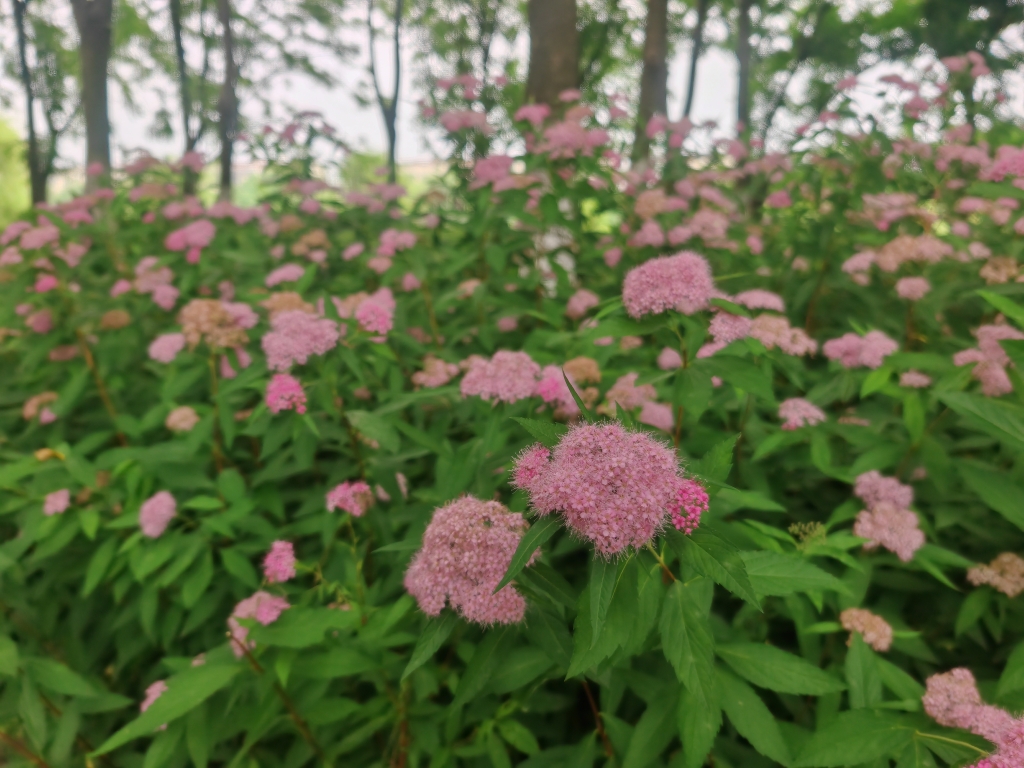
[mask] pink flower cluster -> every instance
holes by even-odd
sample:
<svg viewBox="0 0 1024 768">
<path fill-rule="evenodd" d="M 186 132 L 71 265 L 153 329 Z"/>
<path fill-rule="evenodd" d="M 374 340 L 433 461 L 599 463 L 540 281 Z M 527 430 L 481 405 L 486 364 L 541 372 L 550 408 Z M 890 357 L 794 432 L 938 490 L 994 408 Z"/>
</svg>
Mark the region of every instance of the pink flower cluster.
<svg viewBox="0 0 1024 768">
<path fill-rule="evenodd" d="M 1004 395 L 1014 391 L 1006 369 L 1012 365 L 1009 357 L 999 342 L 1003 340 L 1024 340 L 1024 334 L 1009 325 L 982 325 L 974 333 L 978 341 L 978 347 L 964 350 L 955 354 L 953 358 L 954 365 L 960 366 L 975 363 L 972 373 L 973 378 L 980 381 L 983 394 L 992 397 Z"/>
<path fill-rule="evenodd" d="M 255 647 L 255 643 L 247 640 L 249 632 L 249 628 L 240 624 L 239 619 L 252 619 L 264 626 L 274 623 L 290 605 L 285 598 L 267 593 L 261 590 L 237 604 L 227 622 L 230 630 L 232 650 L 237 658 L 241 658 L 245 655 L 246 651 Z"/>
<path fill-rule="evenodd" d="M 354 316 L 364 330 L 377 334 L 386 334 L 393 328 L 393 317 L 396 305 L 391 289 L 384 287 L 376 291 L 358 305 L 354 312 Z"/>
<path fill-rule="evenodd" d="M 320 318 L 300 310 L 287 310 L 273 315 L 271 319 L 271 331 L 265 334 L 260 342 L 267 357 L 267 367 L 277 371 L 287 371 L 293 364 L 305 364 L 311 355 L 322 355 L 335 347 L 339 338 L 339 330 L 336 322 L 326 318 Z"/>
<path fill-rule="evenodd" d="M 44 498 L 43 511 L 44 515 L 49 516 L 57 514 L 61 514 L 69 508 L 71 499 L 69 489 L 64 488 L 50 493 Z"/>
<path fill-rule="evenodd" d="M 209 245 L 216 233 L 216 226 L 207 219 L 199 219 L 167 235 L 163 244 L 169 251 L 178 251 L 187 250 L 186 260 L 190 263 L 198 263 L 202 249 Z"/>
<path fill-rule="evenodd" d="M 967 668 L 957 668 L 945 673 L 933 675 L 926 680 L 926 691 L 922 699 L 925 711 L 942 726 L 965 729 L 996 744 L 998 750 L 988 758 L 978 763 L 975 768 L 1020 768 L 1024 763 L 1024 718 L 1016 718 L 1001 708 L 983 703 L 973 674 Z"/>
<path fill-rule="evenodd" d="M 305 275 L 305 270 L 301 265 L 290 263 L 281 266 L 271 271 L 265 279 L 265 284 L 268 288 L 273 287 L 285 282 L 294 282 L 299 280 Z"/>
<path fill-rule="evenodd" d="M 857 608 L 847 608 L 840 613 L 840 622 L 844 629 L 851 633 L 851 637 L 848 641 L 848 646 L 852 637 L 852 633 L 856 632 L 860 634 L 865 642 L 875 650 L 881 652 L 888 651 L 892 644 L 893 638 L 893 631 L 891 626 L 881 617 L 865 609 Z"/>
<path fill-rule="evenodd" d="M 412 382 L 416 387 L 435 388 L 442 386 L 458 374 L 459 368 L 457 364 L 449 363 L 431 355 L 425 355 L 423 362 L 423 370 L 415 372 L 412 376 Z"/>
<path fill-rule="evenodd" d="M 634 318 L 649 314 L 659 314 L 672 309 L 688 315 L 706 308 L 715 289 L 709 264 L 702 256 L 692 252 L 682 252 L 673 256 L 654 258 L 628 272 L 623 283 L 623 301 L 629 315 Z"/>
<path fill-rule="evenodd" d="M 268 383 L 265 396 L 265 400 L 268 408 L 272 413 L 277 414 L 284 410 L 293 410 L 302 415 L 306 412 L 307 397 L 300 382 L 289 374 L 275 374 Z"/>
<path fill-rule="evenodd" d="M 885 358 L 898 350 L 899 344 L 880 331 L 871 331 L 862 337 L 854 333 L 848 333 L 840 337 L 825 342 L 822 349 L 826 357 L 833 360 L 837 360 L 843 367 L 850 368 L 865 367 L 873 369 L 879 368 L 883 363 Z"/>
<path fill-rule="evenodd" d="M 853 493 L 865 502 L 867 508 L 858 513 L 853 530 L 855 535 L 869 540 L 864 546 L 867 551 L 881 546 L 896 554 L 903 562 L 909 562 L 916 551 L 925 544 L 925 535 L 919 528 L 919 521 L 916 514 L 908 508 L 913 500 L 913 489 L 893 478 L 884 477 L 876 469 L 857 476 Z"/>
<path fill-rule="evenodd" d="M 820 408 L 804 398 L 790 398 L 780 403 L 778 411 L 779 417 L 785 421 L 780 428 L 789 431 L 794 430 L 807 426 L 813 426 L 826 420 L 826 415 Z"/>
<path fill-rule="evenodd" d="M 580 319 L 591 309 L 600 303 L 600 298 L 594 293 L 586 289 L 579 289 L 570 297 L 567 303 L 565 313 L 568 317 L 574 320 Z"/>
<path fill-rule="evenodd" d="M 165 531 L 170 522 L 176 516 L 176 501 L 169 491 L 160 491 L 145 501 L 140 508 L 139 519 L 140 529 L 144 536 L 155 539 L 161 536 Z"/>
<path fill-rule="evenodd" d="M 478 396 L 485 400 L 493 399 L 499 402 L 512 403 L 534 396 L 541 367 L 525 352 L 501 350 L 495 353 L 490 360 L 476 356 L 469 358 L 469 368 L 460 385 L 461 392 L 464 397 Z"/>
<path fill-rule="evenodd" d="M 698 482 L 691 478 L 686 478 L 680 483 L 677 494 L 676 504 L 670 508 L 671 521 L 674 527 L 686 534 L 692 533 L 699 525 L 702 514 L 709 509 L 709 497 L 705 488 Z"/>
<path fill-rule="evenodd" d="M 362 516 L 373 503 L 373 494 L 368 484 L 362 481 L 346 481 L 333 488 L 326 496 L 326 506 L 329 511 L 340 509 L 356 517 Z"/>
<path fill-rule="evenodd" d="M 422 611 L 431 617 L 439 615 L 447 603 L 468 621 L 484 625 L 519 623 L 525 615 L 526 602 L 511 584 L 492 594 L 504 575 L 528 525 L 521 514 L 511 512 L 497 501 L 483 501 L 466 495 L 435 511 L 423 537 L 422 546 L 411 562 L 404 579 L 405 588 L 417 601 Z"/>
<path fill-rule="evenodd" d="M 186 340 L 184 335 L 180 333 L 172 333 L 170 334 L 164 334 L 156 338 L 148 347 L 148 354 L 150 358 L 158 362 L 168 364 L 173 361 L 176 357 L 184 348 L 186 344 Z"/>
<path fill-rule="evenodd" d="M 513 473 L 512 484 L 529 494 L 533 508 L 542 516 L 559 510 L 572 532 L 593 543 L 598 554 L 609 556 L 647 544 L 663 526 L 668 516 L 684 521 L 692 521 L 701 500 L 692 487 L 685 487 L 675 453 L 646 434 L 627 431 L 617 423 L 575 425 L 560 441 L 553 453 L 537 444 L 518 457 Z"/>
<path fill-rule="evenodd" d="M 1004 552 L 997 556 L 991 563 L 974 566 L 967 571 L 967 580 L 975 586 L 988 585 L 1011 598 L 1015 598 L 1024 591 L 1024 559 L 1012 552 Z"/>
<path fill-rule="evenodd" d="M 284 583 L 295 577 L 296 571 L 296 561 L 293 543 L 286 541 L 278 540 L 273 542 L 270 550 L 263 560 L 263 573 L 269 583 Z"/>
</svg>

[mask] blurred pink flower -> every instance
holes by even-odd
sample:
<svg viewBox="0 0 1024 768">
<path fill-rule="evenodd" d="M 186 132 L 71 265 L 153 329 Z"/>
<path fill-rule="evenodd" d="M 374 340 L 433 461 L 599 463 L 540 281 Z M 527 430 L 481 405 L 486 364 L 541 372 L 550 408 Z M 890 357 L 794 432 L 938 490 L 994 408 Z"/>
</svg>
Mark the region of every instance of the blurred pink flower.
<svg viewBox="0 0 1024 768">
<path fill-rule="evenodd" d="M 176 502 L 173 496 L 167 491 L 160 491 L 145 501 L 140 508 L 139 519 L 140 528 L 143 535 L 150 538 L 158 538 L 163 534 L 170 522 L 176 516 Z"/>
<path fill-rule="evenodd" d="M 278 373 L 273 376 L 267 386 L 265 398 L 268 408 L 272 413 L 277 414 L 284 410 L 293 410 L 302 415 L 306 412 L 306 396 L 301 384 L 298 380 L 288 374 Z"/>
<path fill-rule="evenodd" d="M 50 493 L 45 498 L 43 506 L 44 515 L 49 516 L 63 513 L 69 508 L 71 499 L 69 489 L 64 488 Z"/>
</svg>

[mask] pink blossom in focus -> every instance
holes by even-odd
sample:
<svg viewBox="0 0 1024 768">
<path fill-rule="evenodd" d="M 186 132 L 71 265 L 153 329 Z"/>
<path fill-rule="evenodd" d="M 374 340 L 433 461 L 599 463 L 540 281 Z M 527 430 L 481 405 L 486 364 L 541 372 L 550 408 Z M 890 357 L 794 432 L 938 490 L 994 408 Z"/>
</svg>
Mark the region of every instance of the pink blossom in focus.
<svg viewBox="0 0 1024 768">
<path fill-rule="evenodd" d="M 263 626 L 267 626 L 275 622 L 290 606 L 285 598 L 273 595 L 263 591 L 258 591 L 250 597 L 238 602 L 227 622 L 230 629 L 232 649 L 237 658 L 242 658 L 247 650 L 255 647 L 255 643 L 247 640 L 249 628 L 242 625 L 237 619 L 253 619 Z"/>
<path fill-rule="evenodd" d="M 623 301 L 629 315 L 634 318 L 653 313 L 658 314 L 672 309 L 689 315 L 706 308 L 714 290 L 710 267 L 704 258 L 695 253 L 685 251 L 673 256 L 654 258 L 628 272 L 623 283 Z"/>
<path fill-rule="evenodd" d="M 417 601 L 421 610 L 429 616 L 438 616 L 447 603 L 466 620 L 483 625 L 519 623 L 525 615 L 526 602 L 510 583 L 494 594 L 528 525 L 521 514 L 510 512 L 502 503 L 465 496 L 436 510 L 423 536 L 423 544 L 410 563 L 404 579 L 405 588 Z M 527 565 L 537 556 L 534 552 Z"/>
<path fill-rule="evenodd" d="M 285 583 L 296 576 L 296 561 L 293 543 L 286 541 L 278 540 L 273 542 L 270 549 L 263 562 L 263 568 L 264 576 L 269 583 Z"/>
<path fill-rule="evenodd" d="M 172 362 L 175 358 L 184 348 L 186 344 L 186 340 L 184 335 L 180 333 L 172 333 L 170 334 L 164 334 L 158 337 L 149 345 L 148 352 L 149 357 L 154 360 L 166 364 Z"/>
<path fill-rule="evenodd" d="M 43 511 L 44 515 L 49 516 L 63 513 L 69 508 L 71 499 L 69 489 L 64 488 L 50 493 L 44 498 Z"/>
<path fill-rule="evenodd" d="M 790 398 L 779 404 L 779 417 L 784 420 L 781 429 L 786 430 L 795 430 L 805 426 L 811 426 L 825 421 L 826 415 L 822 410 L 804 398 Z"/>
<path fill-rule="evenodd" d="M 709 326 L 709 332 L 714 339 L 716 344 L 726 345 L 732 342 L 745 337 L 749 334 L 752 327 L 752 322 L 749 318 L 723 311 L 719 311 L 714 315 Z"/>
<path fill-rule="evenodd" d="M 533 396 L 540 371 L 540 366 L 530 358 L 527 353 L 501 350 L 495 353 L 491 360 L 480 358 L 474 360 L 461 382 L 460 391 L 464 397 L 478 396 L 485 400 L 493 399 L 499 402 L 513 403 Z"/>
<path fill-rule="evenodd" d="M 139 521 L 141 531 L 144 536 L 155 539 L 162 535 L 170 522 L 176 516 L 176 502 L 173 496 L 167 491 L 160 491 L 145 501 L 140 508 Z"/>
<path fill-rule="evenodd" d="M 330 511 L 340 509 L 356 517 L 362 516 L 372 503 L 373 496 L 369 486 L 364 481 L 346 481 L 333 488 L 326 496 L 326 508 Z"/>
<path fill-rule="evenodd" d="M 306 412 L 307 398 L 300 382 L 288 374 L 278 373 L 273 376 L 268 384 L 265 398 L 268 408 L 272 413 L 277 414 L 284 410 L 293 410 L 302 415 Z"/>
<path fill-rule="evenodd" d="M 883 503 L 888 503 L 901 508 L 908 508 L 913 503 L 913 489 L 894 478 L 882 476 L 876 469 L 860 474 L 856 479 L 853 493 L 871 508 Z"/>
<path fill-rule="evenodd" d="M 870 509 L 859 512 L 853 529 L 854 535 L 867 539 L 863 549 L 868 550 L 881 546 L 896 554 L 901 561 L 908 562 L 912 559 L 915 552 L 925 544 L 925 533 L 920 530 L 917 515 L 912 511 L 898 506 L 890 502 L 881 502 Z"/>
<path fill-rule="evenodd" d="M 683 482 L 674 452 L 644 433 L 628 432 L 617 423 L 576 425 L 565 434 L 546 463 L 538 461 L 541 454 L 536 450 L 525 452 L 519 462 L 529 461 L 530 472 L 514 470 L 513 483 L 528 492 L 533 507 L 542 516 L 558 510 L 562 513 L 568 526 L 578 535 L 593 542 L 597 553 L 607 557 L 646 543 L 662 528 L 671 511 L 680 509 L 680 487 Z"/>
<path fill-rule="evenodd" d="M 393 328 L 393 315 L 396 304 L 390 289 L 386 288 L 381 288 L 360 303 L 353 316 L 364 329 L 372 333 L 385 334 Z"/>
<path fill-rule="evenodd" d="M 921 300 L 931 289 L 931 284 L 925 277 L 905 277 L 898 280 L 895 287 L 897 295 L 901 298 L 913 301 Z"/>
<path fill-rule="evenodd" d="M 671 520 L 674 527 L 686 534 L 691 534 L 699 525 L 702 514 L 708 511 L 709 505 L 709 497 L 703 486 L 693 478 L 684 478 L 680 484 L 677 492 L 676 503 L 670 508 Z"/>
<path fill-rule="evenodd" d="M 859 608 L 847 608 L 840 613 L 840 622 L 844 629 L 851 633 L 859 633 L 865 642 L 876 651 L 884 652 L 890 649 L 893 639 L 893 631 L 891 625 L 879 616 L 867 610 Z"/>
</svg>

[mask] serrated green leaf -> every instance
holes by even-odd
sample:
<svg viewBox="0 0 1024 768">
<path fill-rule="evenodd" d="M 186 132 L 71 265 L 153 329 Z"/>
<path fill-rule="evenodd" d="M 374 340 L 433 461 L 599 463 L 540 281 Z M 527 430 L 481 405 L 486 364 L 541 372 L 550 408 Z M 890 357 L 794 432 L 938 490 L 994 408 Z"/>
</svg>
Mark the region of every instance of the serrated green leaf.
<svg viewBox="0 0 1024 768">
<path fill-rule="evenodd" d="M 520 417 L 510 417 L 517 422 L 539 442 L 547 448 L 553 448 L 568 430 L 566 425 L 552 422 L 548 422 Z"/>
<path fill-rule="evenodd" d="M 707 707 L 716 701 L 714 667 L 714 642 L 703 600 L 699 592 L 707 590 L 711 583 L 699 578 L 686 585 L 679 581 L 674 582 L 668 590 L 663 606 L 660 630 L 663 653 L 676 672 L 678 678 L 694 696 L 700 706 Z"/>
<path fill-rule="evenodd" d="M 755 643 L 734 643 L 716 646 L 716 654 L 727 663 L 732 670 L 755 685 L 779 692 L 803 695 L 820 695 L 844 690 L 846 686 L 839 680 L 816 666 L 797 656 L 770 645 Z"/>
<path fill-rule="evenodd" d="M 98 692 L 96 688 L 81 676 L 63 664 L 53 659 L 27 657 L 23 661 L 26 670 L 35 682 L 41 686 L 55 692 L 71 696 L 88 697 L 95 696 Z"/>
<path fill-rule="evenodd" d="M 477 647 L 458 685 L 452 707 L 459 707 L 469 702 L 485 688 L 495 670 L 500 663 L 504 653 L 504 647 L 511 636 L 511 630 L 506 625 L 488 630 Z"/>
<path fill-rule="evenodd" d="M 661 752 L 665 749 L 676 734 L 676 718 L 677 696 L 674 689 L 669 698 L 657 700 L 648 706 L 637 723 L 622 763 L 622 768 L 645 768 L 655 763 Z"/>
<path fill-rule="evenodd" d="M 724 711 L 738 732 L 761 754 L 785 766 L 791 763 L 792 757 L 776 721 L 764 703 L 752 688 L 734 675 L 721 668 L 716 671 L 721 694 L 720 698 Z"/>
<path fill-rule="evenodd" d="M 1007 477 L 1005 473 L 997 471 L 979 463 L 961 459 L 957 464 L 957 469 L 967 486 L 979 496 L 985 504 L 1022 530 L 1024 530 L 1024 488 Z"/>
<path fill-rule="evenodd" d="M 865 763 L 888 756 L 893 757 L 898 756 L 912 740 L 914 731 L 908 724 L 904 716 L 890 711 L 871 709 L 858 709 L 839 713 L 826 725 L 815 732 L 798 754 L 793 764 L 795 768 L 844 768 Z"/>
<path fill-rule="evenodd" d="M 851 632 L 845 665 L 845 671 L 849 693 L 850 709 L 860 709 L 877 705 L 882 699 L 882 683 L 878 669 L 876 656 L 858 632 Z"/>
<path fill-rule="evenodd" d="M 421 632 L 409 661 L 402 674 L 402 680 L 406 679 L 409 675 L 429 660 L 448 638 L 458 622 L 458 616 L 452 611 L 447 611 L 439 618 L 429 620 Z"/>
<path fill-rule="evenodd" d="M 726 354 L 718 354 L 698 361 L 694 364 L 711 376 L 717 376 L 726 382 L 743 391 L 751 394 L 769 403 L 774 403 L 775 399 L 771 381 L 764 371 L 752 362 L 746 359 Z"/>
<path fill-rule="evenodd" d="M 561 525 L 561 519 L 556 515 L 550 514 L 533 523 L 523 535 L 511 560 L 505 574 L 491 594 L 495 594 L 503 588 L 519 575 L 535 552 L 552 537 Z"/>
<path fill-rule="evenodd" d="M 1024 450 L 1024 408 L 1018 405 L 982 396 L 960 392 L 945 392 L 938 396 L 952 410 L 989 434 L 1016 450 Z"/>
<path fill-rule="evenodd" d="M 745 565 L 747 574 L 754 591 L 760 595 L 783 596 L 799 592 L 818 592 L 833 591 L 843 594 L 849 594 L 849 589 L 841 580 L 814 565 L 800 555 L 779 553 L 767 551 L 740 552 Z"/>
<path fill-rule="evenodd" d="M 668 542 L 684 561 L 698 572 L 759 608 L 759 601 L 746 572 L 746 567 L 738 549 L 709 531 L 702 528 L 687 536 L 675 530 L 668 531 Z"/>
<path fill-rule="evenodd" d="M 539 744 L 530 730 L 516 720 L 510 719 L 502 719 L 497 722 L 498 731 L 506 742 L 524 754 L 533 755 L 539 753 Z"/>
<path fill-rule="evenodd" d="M 686 768 L 701 768 L 704 764 L 722 724 L 722 714 L 717 700 L 705 703 L 684 687 L 681 691 L 677 715 L 678 726 L 682 741 L 685 764 Z"/>
</svg>

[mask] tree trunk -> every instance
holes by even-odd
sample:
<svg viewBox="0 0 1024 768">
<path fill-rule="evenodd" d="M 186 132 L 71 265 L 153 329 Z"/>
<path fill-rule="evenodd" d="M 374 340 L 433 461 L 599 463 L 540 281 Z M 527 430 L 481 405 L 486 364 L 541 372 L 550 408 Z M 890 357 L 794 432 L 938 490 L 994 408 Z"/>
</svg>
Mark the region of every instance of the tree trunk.
<svg viewBox="0 0 1024 768">
<path fill-rule="evenodd" d="M 95 175 L 87 175 L 86 190 L 96 189 L 104 177 L 109 175 L 111 165 L 109 136 L 110 132 L 107 83 L 113 24 L 113 0 L 71 0 L 72 7 L 80 40 L 79 52 L 81 71 L 81 94 L 86 127 L 86 167 L 98 165 L 102 168 L 102 173 Z"/>
<path fill-rule="evenodd" d="M 184 141 L 184 154 L 194 150 L 196 139 L 191 128 L 191 116 L 192 104 L 189 85 L 189 78 L 186 65 L 183 40 L 183 30 L 181 18 L 181 0 L 170 0 L 170 9 L 178 75 L 182 122 Z M 195 173 L 188 167 L 184 167 L 182 171 L 183 191 L 187 196 L 195 193 Z"/>
<path fill-rule="evenodd" d="M 26 100 L 27 122 L 27 162 L 29 171 L 32 201 L 33 205 L 46 201 L 46 177 L 41 172 L 38 143 L 35 126 L 34 105 L 34 92 L 31 73 L 29 69 L 27 55 L 27 42 L 25 26 L 25 15 L 28 0 L 12 0 L 14 9 L 19 55 L 20 73 Z"/>
<path fill-rule="evenodd" d="M 576 0 L 529 0 L 528 15 L 530 34 L 530 56 L 526 95 L 527 100 L 556 107 L 560 104 L 558 95 L 564 90 L 577 88 L 579 84 L 579 38 L 577 28 Z"/>
<path fill-rule="evenodd" d="M 751 35 L 751 25 L 750 14 L 751 0 L 739 0 L 738 5 L 739 14 L 737 25 L 736 53 L 739 67 L 738 83 L 737 128 L 737 135 L 746 135 L 750 128 L 750 77 L 751 55 L 750 39 Z"/>
<path fill-rule="evenodd" d="M 647 136 L 646 129 L 649 120 L 656 114 L 667 115 L 667 64 L 668 42 L 667 32 L 668 18 L 668 0 L 648 0 L 639 103 L 633 151 L 633 162 L 645 161 L 649 157 L 650 142 Z"/>
<path fill-rule="evenodd" d="M 218 13 L 223 32 L 223 51 L 225 63 L 225 75 L 218 101 L 219 123 L 219 136 L 221 144 L 220 169 L 220 200 L 231 201 L 233 181 L 232 167 L 233 157 L 233 146 L 237 133 L 238 107 L 236 90 L 238 75 L 234 52 L 234 41 L 232 27 L 232 11 L 231 0 L 218 0 Z"/>
<path fill-rule="evenodd" d="M 695 92 L 696 78 L 699 60 L 703 50 L 703 38 L 707 15 L 709 0 L 698 0 L 697 9 L 697 23 L 694 31 L 685 103 L 683 111 L 683 117 L 689 117 L 691 113 Z"/>
<path fill-rule="evenodd" d="M 389 183 L 395 184 L 397 177 L 396 152 L 397 138 L 397 110 L 400 85 L 401 66 L 400 43 L 401 21 L 403 9 L 403 0 L 396 0 L 393 34 L 394 58 L 394 77 L 392 95 L 389 99 L 383 95 L 377 73 L 374 43 L 375 37 L 375 29 L 373 23 L 373 0 L 368 0 L 367 24 L 369 43 L 370 74 L 375 94 L 382 116 L 388 141 L 387 162 Z"/>
</svg>

